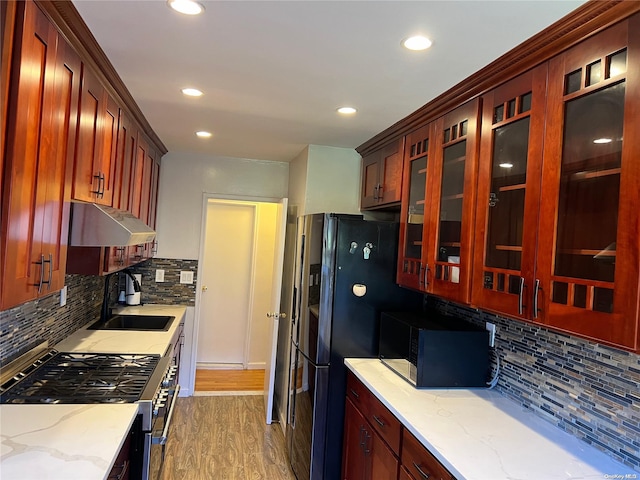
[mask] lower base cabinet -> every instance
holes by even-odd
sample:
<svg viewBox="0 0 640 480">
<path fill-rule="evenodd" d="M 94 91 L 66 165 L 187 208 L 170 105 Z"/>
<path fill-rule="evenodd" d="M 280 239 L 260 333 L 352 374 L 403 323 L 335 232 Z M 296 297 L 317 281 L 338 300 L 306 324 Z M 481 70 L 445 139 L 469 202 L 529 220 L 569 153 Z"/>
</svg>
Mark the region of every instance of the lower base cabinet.
<svg viewBox="0 0 640 480">
<path fill-rule="evenodd" d="M 347 394 L 345 406 L 345 415 L 342 470 L 342 480 L 455 480 L 454 476 L 419 442 L 350 371 L 347 380 Z"/>
<path fill-rule="evenodd" d="M 343 463 L 343 471 L 342 476 L 343 480 L 397 480 L 399 462 L 397 457 L 353 403 L 347 397 L 345 411 L 345 425 Z"/>
</svg>

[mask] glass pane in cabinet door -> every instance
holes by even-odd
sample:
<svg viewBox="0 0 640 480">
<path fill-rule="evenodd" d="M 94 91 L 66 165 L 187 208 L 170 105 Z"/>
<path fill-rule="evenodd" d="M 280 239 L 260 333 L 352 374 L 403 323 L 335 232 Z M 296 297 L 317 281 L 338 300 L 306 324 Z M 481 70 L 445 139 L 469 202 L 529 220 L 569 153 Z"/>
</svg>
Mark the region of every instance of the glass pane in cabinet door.
<svg viewBox="0 0 640 480">
<path fill-rule="evenodd" d="M 411 258 L 420 260 L 422 256 L 422 241 L 424 218 L 424 210 L 426 186 L 426 174 L 427 158 L 426 156 L 410 162 L 409 206 L 407 216 L 407 222 L 405 244 L 404 248 L 405 258 Z"/>
<path fill-rule="evenodd" d="M 494 129 L 491 186 L 488 203 L 487 239 L 486 246 L 485 267 L 489 267 L 485 273 L 485 288 L 518 294 L 519 284 L 513 290 L 511 278 L 520 278 L 522 254 L 522 239 L 524 224 L 524 209 L 530 118 L 526 117 Z M 509 274 L 500 270 L 511 271 L 514 275 Z M 509 281 L 504 281 L 505 274 Z"/>
<path fill-rule="evenodd" d="M 437 261 L 455 264 L 460 264 L 460 255 L 464 178 L 466 154 L 466 139 L 457 143 L 444 148 L 439 219 L 439 235 Z M 459 280 L 459 267 L 446 268 L 436 265 L 436 278 L 447 280 L 456 284 Z"/>
<path fill-rule="evenodd" d="M 554 272 L 556 277 L 553 283 L 552 301 L 580 307 L 591 302 L 595 311 L 613 312 L 613 287 L 615 268 L 622 140 L 625 86 L 624 81 L 569 101 L 565 104 L 565 121 L 561 173 L 559 190 Z"/>
</svg>

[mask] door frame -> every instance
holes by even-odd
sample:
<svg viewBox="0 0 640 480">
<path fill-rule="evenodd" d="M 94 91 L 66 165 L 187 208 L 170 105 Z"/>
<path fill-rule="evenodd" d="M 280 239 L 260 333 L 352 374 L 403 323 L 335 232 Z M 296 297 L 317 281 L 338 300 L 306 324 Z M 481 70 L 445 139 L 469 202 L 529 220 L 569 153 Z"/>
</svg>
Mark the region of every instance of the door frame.
<svg viewBox="0 0 640 480">
<path fill-rule="evenodd" d="M 207 207 L 210 200 L 232 203 L 239 202 L 274 203 L 280 203 L 285 197 L 264 197 L 208 193 L 204 192 L 202 197 L 200 231 L 200 242 L 198 260 L 198 273 L 196 283 L 195 314 L 193 331 L 192 348 L 192 352 L 190 361 L 192 369 L 194 373 L 194 384 L 191 391 L 195 394 L 195 373 L 197 365 L 197 354 L 201 312 L 201 307 L 203 276 L 202 271 L 204 263 L 205 243 L 207 227 Z M 249 304 L 248 321 L 243 359 L 243 368 L 246 369 L 248 365 L 248 359 L 251 334 L 251 321 L 253 310 L 253 306 Z M 252 283 L 250 291 L 250 301 L 253 302 L 253 280 L 256 260 L 256 254 L 255 250 L 256 246 L 254 241 L 251 260 L 252 268 Z M 256 211 L 255 222 L 258 222 L 258 213 Z"/>
</svg>

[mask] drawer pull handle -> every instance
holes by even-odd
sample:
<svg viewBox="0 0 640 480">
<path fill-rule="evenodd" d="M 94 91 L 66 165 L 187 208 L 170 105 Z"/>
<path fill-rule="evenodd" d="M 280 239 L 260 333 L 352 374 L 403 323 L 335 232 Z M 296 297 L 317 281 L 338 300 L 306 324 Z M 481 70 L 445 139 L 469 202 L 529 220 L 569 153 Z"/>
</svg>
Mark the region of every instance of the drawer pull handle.
<svg viewBox="0 0 640 480">
<path fill-rule="evenodd" d="M 425 480 L 430 478 L 429 474 L 425 473 L 415 461 L 414 460 L 413 464 L 416 469 L 419 473 Z"/>
<path fill-rule="evenodd" d="M 351 392 L 353 396 L 357 399 L 359 399 L 359 395 L 354 389 L 350 389 Z"/>
<path fill-rule="evenodd" d="M 386 426 L 385 425 L 385 424 L 378 416 L 374 415 L 373 414 L 373 419 L 382 427 Z"/>
</svg>

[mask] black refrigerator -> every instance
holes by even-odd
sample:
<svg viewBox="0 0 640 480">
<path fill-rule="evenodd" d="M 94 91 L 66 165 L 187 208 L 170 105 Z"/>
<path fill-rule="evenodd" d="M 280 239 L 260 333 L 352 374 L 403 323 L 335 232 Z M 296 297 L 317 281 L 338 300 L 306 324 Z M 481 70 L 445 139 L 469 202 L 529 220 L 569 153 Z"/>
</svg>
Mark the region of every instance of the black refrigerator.
<svg viewBox="0 0 640 480">
<path fill-rule="evenodd" d="M 346 383 L 345 357 L 377 357 L 380 312 L 387 310 L 420 311 L 423 304 L 423 295 L 400 287 L 395 283 L 398 239 L 398 224 L 393 222 L 365 221 L 361 216 L 333 214 L 316 214 L 298 218 L 297 253 L 294 282 L 294 302 L 291 329 L 291 362 L 289 370 L 289 415 L 287 429 L 287 443 L 291 465 L 298 480 L 339 480 L 341 471 L 342 445 Z"/>
</svg>

